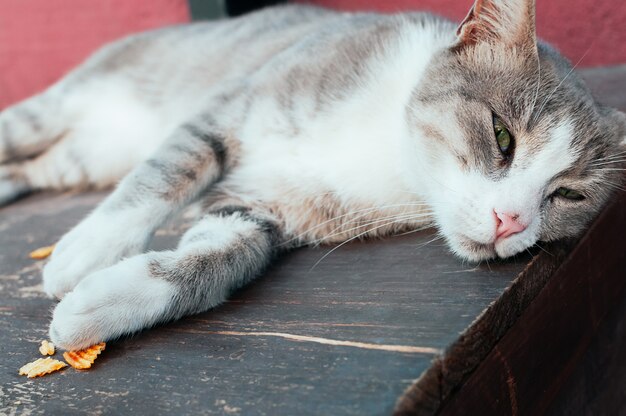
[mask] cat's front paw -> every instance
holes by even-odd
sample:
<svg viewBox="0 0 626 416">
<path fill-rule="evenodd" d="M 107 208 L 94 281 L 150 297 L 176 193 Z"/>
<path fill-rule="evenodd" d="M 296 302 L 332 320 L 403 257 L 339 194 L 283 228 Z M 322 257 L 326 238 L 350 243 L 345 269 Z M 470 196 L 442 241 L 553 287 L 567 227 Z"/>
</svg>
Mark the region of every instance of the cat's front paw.
<svg viewBox="0 0 626 416">
<path fill-rule="evenodd" d="M 130 224 L 122 219 L 103 215 L 91 215 L 63 237 L 56 246 L 48 263 L 43 270 L 43 289 L 49 296 L 61 299 L 64 295 L 72 290 L 84 278 L 91 273 L 119 262 L 122 258 L 136 254 L 143 250 L 147 240 L 146 232 L 135 224 Z"/>
<path fill-rule="evenodd" d="M 62 349 L 71 350 L 81 349 L 100 342 L 116 338 L 122 335 L 131 333 L 164 320 L 174 294 L 174 286 L 170 283 L 150 276 L 148 266 L 150 254 L 133 257 L 111 267 L 103 269 L 89 275 L 78 284 L 73 291 L 67 294 L 55 309 L 49 331 L 50 339 Z"/>
</svg>

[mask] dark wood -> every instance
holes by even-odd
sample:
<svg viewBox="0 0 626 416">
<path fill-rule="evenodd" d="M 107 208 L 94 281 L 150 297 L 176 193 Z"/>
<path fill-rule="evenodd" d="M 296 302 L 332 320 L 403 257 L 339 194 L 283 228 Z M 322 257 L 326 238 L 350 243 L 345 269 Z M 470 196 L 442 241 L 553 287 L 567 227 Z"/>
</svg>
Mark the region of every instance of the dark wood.
<svg viewBox="0 0 626 416">
<path fill-rule="evenodd" d="M 563 386 L 546 414 L 563 416 L 580 415 L 596 416 L 601 415 L 622 415 L 626 413 L 626 359 L 623 354 L 626 349 L 626 299 L 622 299 L 622 305 L 602 322 L 592 342 L 575 371 Z"/>
<path fill-rule="evenodd" d="M 455 259 L 432 231 L 382 240 L 347 244 L 311 268 L 330 249 L 326 247 L 298 250 L 282 258 L 264 276 L 238 292 L 224 306 L 111 343 L 90 371 L 80 372 L 70 369 L 31 381 L 17 374 L 18 367 L 38 357 L 38 342 L 45 339 L 53 302 L 41 293 L 41 262 L 27 258 L 28 251 L 54 242 L 102 199 L 103 193 L 36 195 L 0 211 L 0 415 L 39 412 L 54 414 L 293 414 L 397 414 L 468 414 L 548 412 L 568 412 L 568 398 L 586 385 L 575 378 L 603 373 L 593 357 L 607 357 L 603 363 L 619 368 L 621 354 L 609 353 L 594 337 L 613 340 L 612 350 L 623 350 L 625 338 L 616 335 L 623 326 L 624 280 L 624 196 L 606 209 L 587 235 L 578 244 L 557 243 L 529 255 L 475 267 Z M 611 103 L 626 108 L 626 67 L 590 72 L 592 87 Z M 153 247 L 170 248 L 187 225 L 184 219 L 159 231 Z M 587 388 L 585 398 L 602 415 L 604 397 Z M 618 400 L 610 409 L 623 410 Z"/>
</svg>

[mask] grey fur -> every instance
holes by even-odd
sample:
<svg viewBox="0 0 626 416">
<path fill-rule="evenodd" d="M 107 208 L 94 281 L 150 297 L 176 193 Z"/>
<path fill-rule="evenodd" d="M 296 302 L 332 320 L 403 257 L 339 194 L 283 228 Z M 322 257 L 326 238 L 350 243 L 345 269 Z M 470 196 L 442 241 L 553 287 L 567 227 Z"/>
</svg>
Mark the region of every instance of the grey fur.
<svg viewBox="0 0 626 416">
<path fill-rule="evenodd" d="M 255 215 L 248 206 L 232 209 L 222 209 L 203 219 L 198 226 L 189 230 L 183 238 L 181 244 L 173 255 L 157 255 L 149 262 L 149 272 L 154 278 L 167 280 L 178 287 L 177 293 L 168 306 L 163 320 L 177 319 L 186 315 L 200 312 L 216 306 L 225 300 L 232 290 L 242 286 L 262 272 L 279 251 L 278 240 L 280 233 L 278 224 L 266 215 Z M 213 239 L 212 233 L 206 231 L 206 225 L 213 223 L 219 224 L 221 218 L 228 216 L 234 220 L 255 225 L 245 234 L 239 235 L 234 241 L 217 250 L 208 248 L 203 251 L 202 246 Z M 202 232 L 196 232 L 195 228 L 202 228 Z M 195 248 L 192 252 L 187 252 L 189 247 Z"/>
</svg>

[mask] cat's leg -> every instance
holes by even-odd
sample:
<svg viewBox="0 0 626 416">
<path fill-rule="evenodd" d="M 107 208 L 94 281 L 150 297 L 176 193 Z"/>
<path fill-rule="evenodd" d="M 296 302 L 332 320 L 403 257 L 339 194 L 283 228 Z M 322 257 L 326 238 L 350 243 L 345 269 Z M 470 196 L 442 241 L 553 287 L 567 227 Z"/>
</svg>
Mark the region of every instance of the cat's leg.
<svg viewBox="0 0 626 416">
<path fill-rule="evenodd" d="M 5 163 L 33 156 L 45 150 L 62 136 L 66 116 L 61 109 L 58 93 L 55 89 L 50 89 L 44 93 L 34 96 L 15 105 L 7 108 L 0 112 L 0 163 Z"/>
<path fill-rule="evenodd" d="M 93 82 L 70 88 L 52 87 L 46 92 L 7 109 L 0 114 L 0 206 L 30 192 L 47 189 L 62 190 L 66 189 L 101 188 L 115 184 L 134 167 L 154 153 L 171 129 L 154 110 L 136 98 L 113 79 L 106 79 L 100 82 Z"/>
<path fill-rule="evenodd" d="M 64 118 L 68 118 L 61 109 L 58 94 L 53 88 L 43 93 L 23 101 L 0 112 L 0 165 L 0 182 L 0 205 L 7 203 L 32 190 L 27 174 L 22 170 L 22 164 L 18 162 L 42 153 L 64 137 Z"/>
<path fill-rule="evenodd" d="M 0 205 L 7 203 L 26 193 L 47 189 L 61 190 L 74 189 L 101 189 L 115 184 L 158 148 L 160 138 L 145 141 L 139 131 L 145 130 L 140 127 L 135 129 L 137 134 L 133 134 L 121 124 L 99 129 L 96 125 L 88 123 L 75 125 L 59 140 L 43 153 L 33 158 L 3 165 L 0 165 Z"/>
<path fill-rule="evenodd" d="M 176 250 L 163 252 L 150 252 L 126 259 L 108 268 L 95 272 L 80 282 L 72 292 L 68 293 L 55 309 L 50 329 L 51 340 L 57 345 L 66 349 L 77 349 L 134 332 L 153 325 L 210 309 L 222 303 L 233 289 L 240 287 L 259 274 L 276 254 L 282 240 L 280 223 L 267 212 L 248 208 L 231 206 L 207 216 L 185 234 Z"/>
<path fill-rule="evenodd" d="M 226 169 L 231 152 L 223 136 L 211 122 L 200 117 L 177 129 L 150 159 L 142 163 L 123 179 L 115 191 L 93 212 L 60 240 L 43 272 L 44 290 L 49 294 L 60 298 L 89 273 L 113 265 L 123 258 L 143 252 L 155 230 L 174 213 L 194 199 L 198 194 L 220 178 Z"/>
</svg>

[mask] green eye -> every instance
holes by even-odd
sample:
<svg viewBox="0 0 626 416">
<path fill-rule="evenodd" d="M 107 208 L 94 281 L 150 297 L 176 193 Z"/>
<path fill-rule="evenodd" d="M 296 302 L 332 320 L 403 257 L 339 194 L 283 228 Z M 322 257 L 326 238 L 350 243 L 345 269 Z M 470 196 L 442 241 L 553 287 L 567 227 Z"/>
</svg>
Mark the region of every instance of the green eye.
<svg viewBox="0 0 626 416">
<path fill-rule="evenodd" d="M 514 139 L 511 134 L 500 118 L 494 115 L 493 120 L 494 128 L 494 132 L 498 146 L 502 154 L 506 157 L 510 156 L 512 149 L 513 151 Z"/>
<path fill-rule="evenodd" d="M 567 199 L 573 200 L 577 200 L 577 201 L 585 199 L 585 198 L 580 192 L 566 188 L 561 187 L 556 190 L 556 194 Z"/>
</svg>

